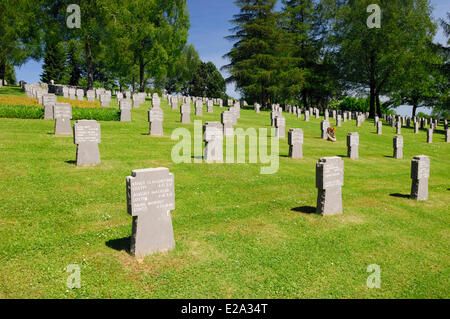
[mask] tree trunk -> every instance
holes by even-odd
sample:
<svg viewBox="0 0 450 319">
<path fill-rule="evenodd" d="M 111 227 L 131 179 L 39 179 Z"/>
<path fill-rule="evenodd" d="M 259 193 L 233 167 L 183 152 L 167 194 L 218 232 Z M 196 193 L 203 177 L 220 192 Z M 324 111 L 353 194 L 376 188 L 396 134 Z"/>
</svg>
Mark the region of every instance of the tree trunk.
<svg viewBox="0 0 450 319">
<path fill-rule="evenodd" d="M 376 110 L 375 114 L 379 116 L 380 118 L 381 116 L 381 106 L 379 94 L 377 94 L 376 97 Z"/>
<path fill-rule="evenodd" d="M 416 103 L 415 105 L 413 105 L 412 117 L 415 117 L 416 116 L 416 112 L 418 107 Z"/>
<path fill-rule="evenodd" d="M 261 105 L 263 109 L 266 109 L 266 97 L 264 84 L 261 84 Z"/>
<path fill-rule="evenodd" d="M 2 86 L 6 85 L 5 84 L 6 67 L 6 63 L 5 59 L 2 59 L 0 63 L 0 78 L 2 81 Z"/>
<path fill-rule="evenodd" d="M 144 61 L 143 57 L 140 57 L 139 60 L 139 90 L 140 92 L 144 92 L 145 91 L 145 87 L 144 70 Z"/>
<path fill-rule="evenodd" d="M 302 92 L 302 102 L 305 109 L 307 108 L 307 104 L 308 104 L 307 102 L 306 89 L 303 89 Z"/>
<path fill-rule="evenodd" d="M 375 110 L 376 106 L 375 107 L 376 100 L 375 87 L 371 85 L 370 86 L 370 101 L 369 116 L 370 118 L 374 118 L 375 114 Z"/>
<path fill-rule="evenodd" d="M 92 58 L 92 50 L 89 41 L 86 41 L 85 47 L 86 59 L 88 75 L 88 90 L 92 90 L 93 89 L 94 79 L 94 74 Z"/>
</svg>

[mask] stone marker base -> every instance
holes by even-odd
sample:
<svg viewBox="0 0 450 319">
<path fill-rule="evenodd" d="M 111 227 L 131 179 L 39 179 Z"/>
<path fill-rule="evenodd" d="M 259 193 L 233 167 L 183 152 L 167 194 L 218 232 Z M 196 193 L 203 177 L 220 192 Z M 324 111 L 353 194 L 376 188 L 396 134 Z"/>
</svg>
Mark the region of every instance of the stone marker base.
<svg viewBox="0 0 450 319">
<path fill-rule="evenodd" d="M 130 252 L 138 258 L 143 258 L 147 255 L 159 252 L 166 252 L 175 249 L 175 243 L 172 222 L 170 212 L 157 211 L 152 214 L 136 216 L 133 216 L 131 244 Z"/>
<path fill-rule="evenodd" d="M 44 108 L 44 119 L 47 120 L 54 119 L 53 112 L 53 110 L 54 106 L 52 105 L 46 105 Z"/>
<path fill-rule="evenodd" d="M 334 187 L 325 189 L 318 189 L 317 205 L 316 212 L 324 216 L 342 214 L 343 210 L 342 203 L 342 190 L 341 186 Z"/>
<path fill-rule="evenodd" d="M 302 159 L 303 157 L 302 149 L 302 145 L 301 144 L 299 145 L 290 145 L 289 148 L 289 157 L 293 158 L 294 159 Z"/>
<path fill-rule="evenodd" d="M 131 122 L 131 111 L 129 110 L 124 110 L 120 112 L 120 122 Z"/>
<path fill-rule="evenodd" d="M 411 199 L 420 200 L 428 200 L 428 179 L 422 179 L 418 180 L 414 180 L 412 181 L 411 192 Z"/>
<path fill-rule="evenodd" d="M 190 124 L 191 122 L 190 117 L 190 113 L 184 114 L 185 113 L 181 114 L 181 123 L 186 124 Z"/>
<path fill-rule="evenodd" d="M 163 132 L 162 122 L 151 122 L 150 124 L 149 135 L 152 136 L 162 136 L 164 135 Z"/>
<path fill-rule="evenodd" d="M 352 147 L 348 147 L 347 155 L 350 159 L 355 160 L 353 159 L 358 159 L 359 157 L 358 146 L 350 146 Z"/>
<path fill-rule="evenodd" d="M 394 151 L 393 158 L 396 159 L 403 159 L 403 150 L 401 149 L 394 149 Z"/>
<path fill-rule="evenodd" d="M 76 158 L 77 166 L 87 166 L 96 165 L 101 163 L 99 149 L 98 145 L 99 144 L 91 142 L 93 143 L 84 143 L 77 145 L 77 153 Z"/>
<path fill-rule="evenodd" d="M 66 135 L 70 136 L 74 133 L 73 132 L 71 125 L 71 120 L 69 119 L 56 119 L 55 122 L 55 130 L 54 134 L 57 135 Z"/>
</svg>

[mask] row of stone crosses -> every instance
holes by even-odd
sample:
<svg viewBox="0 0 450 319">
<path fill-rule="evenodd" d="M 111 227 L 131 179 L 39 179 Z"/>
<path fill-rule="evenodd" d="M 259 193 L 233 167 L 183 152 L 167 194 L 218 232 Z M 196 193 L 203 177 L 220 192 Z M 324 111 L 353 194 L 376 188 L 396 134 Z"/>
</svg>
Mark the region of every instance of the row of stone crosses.
<svg viewBox="0 0 450 319">
<path fill-rule="evenodd" d="M 174 175 L 166 168 L 150 168 L 146 169 L 133 170 L 131 176 L 126 177 L 127 209 L 133 220 L 130 251 L 139 259 L 156 252 L 166 252 L 175 248 L 175 240 L 170 212 L 175 209 Z M 342 196 L 342 187 L 344 183 L 344 163 L 341 157 L 321 157 L 316 165 L 316 186 L 318 190 L 317 201 L 317 213 L 324 215 L 334 215 L 343 213 Z M 427 156 L 421 155 L 413 158 L 411 164 L 411 176 L 412 180 L 411 191 L 411 198 L 418 200 L 428 200 L 428 182 L 430 175 L 430 161 Z"/>
<path fill-rule="evenodd" d="M 138 259 L 157 252 L 164 252 L 174 249 L 175 241 L 170 211 L 175 209 L 174 177 L 166 167 L 132 170 L 132 175 L 126 178 L 127 208 L 128 212 L 133 218 L 131 251 Z M 55 119 L 55 135 L 72 135 L 77 146 L 77 165 L 82 166 L 100 164 L 100 155 L 98 145 L 101 141 L 100 124 L 93 120 L 79 120 L 71 127 L 71 105 L 66 103 L 58 103 L 56 94 L 48 94 L 47 88 L 37 84 L 23 84 L 23 88 L 28 96 L 36 98 L 45 106 L 45 119 Z M 323 157 L 316 163 L 317 213 L 323 215 L 341 214 L 343 210 L 342 201 L 342 187 L 344 183 L 344 163 L 341 157 Z M 240 104 L 237 103 L 221 114 L 222 122 L 206 122 L 203 129 L 205 144 L 205 161 L 220 161 L 221 152 L 213 151 L 222 149 L 221 136 L 233 134 L 233 128 L 240 116 Z M 428 200 L 428 180 L 430 176 L 430 160 L 426 155 L 413 156 L 411 164 L 411 199 Z M 163 111 L 160 106 L 160 97 L 156 94 L 152 94 L 152 107 L 148 112 L 150 127 L 150 135 L 163 135 Z M 302 158 L 303 129 L 290 129 L 288 135 L 289 155 L 294 158 Z M 276 133 L 279 138 L 284 138 L 285 122 L 280 105 L 272 105 L 271 125 L 276 127 Z M 348 155 L 351 159 L 358 159 L 359 133 L 350 133 L 347 137 Z M 357 124 L 367 119 L 367 114 L 347 112 L 340 113 L 332 111 L 331 117 L 338 120 L 341 116 L 345 120 L 356 116 Z M 181 122 L 189 124 L 191 97 L 182 97 Z M 212 110 L 212 105 L 220 100 L 193 98 L 196 108 L 196 115 L 200 116 L 204 101 L 209 109 Z M 403 158 L 402 150 L 403 142 L 402 136 L 394 136 L 394 158 Z M 299 114 L 303 111 L 305 115 L 305 120 L 309 120 L 309 113 L 318 115 L 318 109 L 303 110 L 293 107 L 287 111 Z M 163 95 L 163 99 L 167 100 L 172 109 L 178 109 L 178 96 Z M 329 116 L 325 110 L 325 120 L 321 122 L 322 138 L 326 139 L 326 131 L 329 126 Z M 119 105 L 127 105 L 122 110 L 132 109 L 129 100 L 126 96 L 119 101 Z M 128 113 L 120 118 L 129 121 L 132 117 Z M 261 108 L 256 103 L 255 110 L 258 114 Z M 389 121 L 395 121 L 393 117 L 385 118 Z M 381 121 L 375 120 L 377 128 Z M 398 118 L 397 123 L 402 121 Z"/>
<path fill-rule="evenodd" d="M 61 134 L 67 134 L 70 123 L 67 119 L 71 113 L 69 104 L 56 102 L 56 94 L 48 94 L 48 88 L 37 83 L 32 85 L 23 84 L 24 89 L 28 96 L 37 98 L 40 104 L 44 104 L 44 119 L 51 119 L 62 118 L 59 125 L 55 125 L 56 133 Z M 181 97 L 163 94 L 163 98 L 175 110 L 180 110 L 181 116 L 180 122 L 186 124 L 191 122 L 191 101 L 195 106 L 195 116 L 203 116 L 203 105 L 206 104 L 208 113 L 213 113 L 213 104 L 222 107 L 222 99 L 213 99 L 192 97 Z M 394 158 L 401 158 L 402 151 L 395 151 L 403 146 L 403 139 L 401 135 L 402 126 L 410 127 L 412 119 L 414 126 L 414 132 L 419 133 L 419 124 L 421 129 L 428 127 L 428 118 L 413 118 L 390 115 L 383 115 L 383 119 L 396 128 L 396 132 L 399 136 L 394 136 Z M 330 126 L 330 117 L 336 120 L 336 126 L 340 127 L 342 123 L 355 117 L 357 128 L 368 118 L 368 113 L 330 110 L 324 109 L 324 119 L 321 123 L 321 134 L 323 139 L 327 139 L 327 131 Z M 133 102 L 130 98 L 132 93 L 128 91 L 123 93 L 115 92 L 119 103 L 120 113 L 120 121 L 127 122 L 131 121 L 131 109 L 140 107 L 147 97 L 147 93 L 138 93 L 133 95 Z M 226 111 L 221 113 L 221 123 L 211 122 L 205 124 L 205 131 L 209 126 L 209 130 L 218 130 L 222 125 L 223 135 L 228 136 L 233 135 L 233 126 L 237 125 L 237 121 L 240 117 L 240 103 L 236 103 Z M 152 97 L 153 108 L 148 111 L 148 119 L 150 123 L 150 135 L 163 136 L 163 128 L 162 124 L 164 116 L 160 104 L 159 96 L 155 93 Z M 285 118 L 282 114 L 283 110 L 278 104 L 273 104 L 271 115 L 271 126 L 276 128 L 276 137 L 285 138 Z M 301 117 L 303 112 L 305 121 L 309 121 L 309 115 L 314 113 L 316 118 L 320 118 L 319 109 L 310 107 L 308 109 L 287 105 L 285 111 Z M 298 149 L 303 140 L 301 129 L 291 129 L 289 133 L 288 143 L 293 149 Z M 70 94 L 80 91 L 79 99 L 83 100 L 84 90 L 55 85 L 49 86 L 53 92 L 65 94 L 68 90 Z M 111 99 L 111 92 L 104 89 L 97 89 L 90 92 L 102 100 L 108 100 L 108 106 Z M 434 130 L 438 125 L 439 119 L 431 119 L 427 131 L 427 143 L 432 143 Z M 376 115 L 374 124 L 377 129 L 377 134 L 382 135 L 382 122 Z M 445 141 L 450 142 L 450 133 L 447 120 L 444 120 Z M 294 158 L 301 158 L 301 150 L 290 153 Z M 220 139 L 216 133 L 205 134 L 211 136 L 211 140 Z M 260 105 L 255 103 L 255 112 L 260 114 Z M 53 109 L 55 103 L 58 104 L 55 118 Z M 349 141 L 355 139 L 348 136 Z M 227 103 L 232 106 L 232 100 Z M 358 134 L 350 133 L 349 136 Z M 178 106 L 181 99 L 181 107 Z"/>
<path fill-rule="evenodd" d="M 234 134 L 233 126 L 237 125 L 237 121 L 240 117 L 240 103 L 237 103 L 221 114 L 221 122 L 206 122 L 203 127 L 205 146 L 205 162 L 223 162 L 223 136 L 229 136 Z M 23 88 L 28 95 L 36 97 L 40 103 L 44 105 L 44 119 L 55 119 L 55 135 L 72 135 L 72 129 L 71 125 L 72 111 L 69 103 L 57 103 L 57 98 L 55 94 L 46 94 L 47 88 L 38 83 L 31 85 L 24 84 Z M 148 112 L 148 119 L 150 124 L 149 135 L 156 136 L 163 136 L 163 124 L 164 113 L 160 106 L 161 100 L 156 92 L 152 97 L 152 107 Z M 180 109 L 181 115 L 181 123 L 190 123 L 190 111 L 191 97 L 181 97 L 163 94 L 163 97 L 174 110 Z M 298 128 L 288 130 L 289 157 L 296 158 L 303 158 L 303 129 Z M 271 126 L 276 128 L 276 137 L 285 138 L 285 120 L 282 108 L 274 103 L 271 114 Z M 342 117 L 344 122 L 356 117 L 356 125 L 360 126 L 367 117 L 367 113 L 362 113 L 331 110 L 331 118 L 335 118 L 339 127 Z M 359 142 L 359 135 L 355 132 L 347 134 L 347 153 L 350 159 L 356 159 L 360 156 L 358 150 Z M 196 116 L 202 116 L 203 103 L 206 102 L 208 112 L 213 112 L 213 104 L 221 106 L 222 99 L 194 98 Z M 83 145 L 83 138 L 79 137 L 81 128 L 90 123 L 95 127 L 94 131 L 100 131 L 99 124 L 95 121 L 81 120 L 74 125 L 74 142 L 78 145 Z M 93 162 L 89 162 L 89 158 L 83 150 L 83 146 L 79 147 L 82 152 L 77 151 L 77 165 L 97 164 L 101 161 L 97 147 L 92 158 Z M 119 102 L 121 109 L 121 121 L 131 121 L 131 100 L 119 95 Z M 403 139 L 402 135 L 398 135 L 393 137 L 393 157 L 397 159 L 403 159 Z M 410 125 L 410 118 L 389 116 L 382 116 L 390 123 L 396 123 L 397 135 L 401 133 L 402 124 Z M 296 107 L 287 106 L 286 111 L 291 113 L 300 114 L 304 112 L 305 120 L 309 120 L 309 113 L 314 114 L 318 119 L 320 111 L 316 108 L 310 108 L 306 111 Z M 321 123 L 321 135 L 323 139 L 327 140 L 327 131 L 330 126 L 329 117 L 329 111 L 325 110 L 324 119 Z M 428 143 L 432 143 L 432 133 L 438 123 L 437 119 L 431 121 L 427 136 Z M 378 134 L 381 134 L 382 122 L 377 116 L 374 121 Z M 416 129 L 419 122 L 424 123 L 426 119 L 413 118 Z M 445 119 L 446 143 L 449 139 L 447 121 Z M 255 103 L 255 112 L 260 113 L 260 106 Z M 89 142 L 100 141 L 100 136 L 98 136 Z M 141 98 L 145 101 L 145 97 L 140 93 Z M 178 99 L 182 100 L 181 108 Z M 234 101 L 228 101 L 229 105 Z M 103 92 L 104 88 L 98 91 Z"/>
<path fill-rule="evenodd" d="M 382 119 L 392 126 L 396 128 L 396 134 L 401 134 L 402 127 L 410 128 L 412 123 L 414 127 L 414 133 L 418 134 L 420 129 L 427 129 L 427 143 L 432 143 L 433 139 L 433 133 L 440 123 L 440 119 L 430 119 L 424 118 L 389 115 L 383 114 Z M 356 122 L 356 127 L 360 127 L 362 123 L 369 117 L 369 113 L 332 110 L 324 109 L 324 119 L 321 123 L 322 138 L 326 139 L 327 131 L 330 126 L 330 117 L 336 120 L 336 127 L 341 127 L 343 122 L 355 118 Z M 277 134 L 279 133 L 280 137 L 284 137 L 285 118 L 282 114 L 283 110 L 278 104 L 272 105 L 271 120 L 271 125 L 277 128 Z M 308 122 L 313 113 L 316 119 L 320 119 L 320 112 L 318 108 L 309 107 L 308 109 L 287 105 L 285 108 L 285 112 L 296 114 L 298 118 L 301 118 L 303 113 L 303 119 Z M 382 134 L 383 123 L 378 116 L 375 116 L 374 123 L 378 135 Z M 450 142 L 450 132 L 448 126 L 448 119 L 443 120 L 445 138 L 445 142 Z M 255 103 L 255 112 L 260 113 L 261 106 Z"/>
</svg>

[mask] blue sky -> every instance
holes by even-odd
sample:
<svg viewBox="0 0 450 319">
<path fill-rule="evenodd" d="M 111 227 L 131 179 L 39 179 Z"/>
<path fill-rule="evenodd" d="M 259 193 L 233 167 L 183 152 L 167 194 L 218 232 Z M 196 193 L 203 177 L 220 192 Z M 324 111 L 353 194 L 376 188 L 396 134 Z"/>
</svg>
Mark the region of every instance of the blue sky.
<svg viewBox="0 0 450 319">
<path fill-rule="evenodd" d="M 232 47 L 232 43 L 223 38 L 230 34 L 229 30 L 232 26 L 229 21 L 238 11 L 238 7 L 234 4 L 232 0 L 187 0 L 190 16 L 191 26 L 189 34 L 188 42 L 193 44 L 199 53 L 202 60 L 213 62 L 219 69 L 229 62 L 221 57 L 228 52 Z M 38 82 L 42 73 L 41 62 L 30 61 L 20 68 L 16 68 L 17 79 L 26 81 L 27 83 Z M 434 7 L 434 18 L 445 18 L 446 12 L 450 12 L 450 1 L 446 0 L 431 0 Z M 445 38 L 440 27 L 435 40 L 444 44 Z M 226 92 L 232 96 L 239 97 L 235 90 L 234 85 L 229 85 Z M 410 107 L 397 108 L 397 112 L 410 114 Z M 281 0 L 279 0 L 278 7 L 280 7 Z"/>
</svg>

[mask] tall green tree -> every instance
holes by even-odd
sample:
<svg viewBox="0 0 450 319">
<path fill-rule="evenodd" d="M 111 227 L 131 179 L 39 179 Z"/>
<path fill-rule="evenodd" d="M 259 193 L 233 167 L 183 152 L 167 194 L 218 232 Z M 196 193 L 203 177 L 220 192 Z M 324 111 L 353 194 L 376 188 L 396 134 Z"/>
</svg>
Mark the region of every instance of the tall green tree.
<svg viewBox="0 0 450 319">
<path fill-rule="evenodd" d="M 40 7 L 45 18 L 46 23 L 57 29 L 59 36 L 65 41 L 76 41 L 78 46 L 81 50 L 80 63 L 83 67 L 87 80 L 87 87 L 92 90 L 95 80 L 96 66 L 104 57 L 104 46 L 107 33 L 105 32 L 108 21 L 106 13 L 108 8 L 112 5 L 112 1 L 108 0 L 40 0 L 44 3 Z M 80 27 L 69 26 L 68 21 L 72 22 L 71 16 L 76 12 L 66 12 L 70 5 L 78 5 L 80 9 Z"/>
<path fill-rule="evenodd" d="M 198 68 L 202 62 L 200 59 L 199 55 L 195 48 L 192 44 L 188 44 L 190 45 L 186 45 L 182 52 L 178 57 L 174 56 L 168 64 L 168 70 L 166 78 L 164 80 L 164 87 L 168 93 L 176 93 L 181 92 L 186 95 L 189 95 L 188 89 L 188 85 L 192 80 Z"/>
<path fill-rule="evenodd" d="M 55 43 L 54 41 L 50 41 L 46 43 L 45 50 L 43 67 L 43 72 L 41 76 L 41 81 L 45 83 L 50 83 L 52 79 L 57 83 L 62 83 L 66 66 L 66 58 L 64 50 L 62 43 Z"/>
<path fill-rule="evenodd" d="M 300 98 L 304 106 L 307 107 L 308 87 L 308 78 L 312 73 L 312 69 L 318 56 L 315 44 L 314 32 L 315 12 L 315 5 L 313 0 L 283 0 L 283 13 L 281 21 L 284 37 L 281 43 L 284 47 L 286 62 L 282 70 L 282 83 L 285 103 L 293 103 Z"/>
<path fill-rule="evenodd" d="M 439 99 L 443 88 L 440 84 L 446 82 L 448 86 L 448 79 L 446 80 L 441 71 L 441 67 L 443 63 L 443 56 L 439 53 L 440 47 L 431 43 L 424 43 L 424 47 L 415 47 L 421 49 L 415 52 L 410 51 L 403 61 L 405 65 L 398 73 L 394 75 L 391 82 L 394 83 L 389 90 L 389 95 L 392 99 L 388 102 L 394 107 L 401 105 L 408 105 L 412 106 L 412 117 L 416 116 L 416 112 L 419 107 L 428 107 L 430 108 L 439 103 Z"/>
<path fill-rule="evenodd" d="M 0 79 L 5 79 L 8 66 L 16 66 L 21 65 L 31 58 L 38 59 L 42 52 L 40 44 L 41 36 L 37 8 L 35 1 L 31 0 L 2 0 L 0 3 Z"/>
<path fill-rule="evenodd" d="M 166 75 L 168 62 L 180 55 L 186 43 L 189 25 L 189 18 L 187 10 L 186 0 L 116 0 L 113 9 L 109 14 L 111 23 L 110 28 L 115 37 L 112 41 L 118 40 L 122 45 L 124 65 L 130 63 L 127 67 L 137 66 L 138 70 L 138 77 L 139 91 L 144 92 L 148 80 L 152 79 L 157 82 L 161 82 Z"/>
<path fill-rule="evenodd" d="M 279 40 L 280 29 L 278 21 L 278 15 L 274 10 L 277 0 L 236 0 L 235 4 L 240 8 L 240 12 L 230 21 L 236 26 L 230 30 L 233 34 L 225 38 L 235 42 L 230 52 L 223 56 L 230 60 L 229 64 L 222 68 L 231 74 L 226 81 L 235 83 L 238 89 L 250 103 L 257 101 L 265 108 L 268 102 L 273 99 L 279 92 Z"/>
<path fill-rule="evenodd" d="M 81 73 L 79 59 L 79 54 L 77 48 L 76 41 L 69 41 L 68 43 L 67 56 L 67 70 L 66 70 L 68 78 L 68 84 L 72 86 L 77 86 L 81 77 Z"/>
<path fill-rule="evenodd" d="M 307 28 L 307 35 L 302 45 L 307 48 L 303 64 L 305 65 L 305 85 L 300 97 L 303 105 L 310 105 L 325 109 L 332 100 L 341 100 L 343 91 L 345 89 L 344 82 L 340 78 L 339 70 L 336 59 L 336 53 L 333 47 L 328 40 L 328 35 L 330 32 L 330 13 L 322 1 L 314 1 L 314 3 L 304 2 L 298 7 L 301 9 L 306 6 L 307 10 L 303 9 L 303 14 L 299 15 L 300 18 L 305 15 L 303 28 Z"/>
<path fill-rule="evenodd" d="M 441 79 L 438 83 L 437 91 L 439 92 L 438 102 L 434 105 L 432 113 L 433 117 L 446 118 L 446 119 L 450 118 L 450 45 L 450 12 L 447 12 L 447 21 L 443 19 L 439 21 L 442 28 L 443 28 L 444 34 L 447 38 L 446 44 L 437 44 L 438 51 L 439 55 L 442 59 L 443 63 L 439 66 L 439 71 L 441 75 Z"/>
<path fill-rule="evenodd" d="M 206 97 L 215 98 L 225 98 L 226 94 L 226 85 L 225 81 L 223 77 L 216 67 L 212 62 L 202 62 L 197 68 L 194 73 L 192 80 L 188 83 L 188 91 L 189 95 L 194 96 Z"/>
<path fill-rule="evenodd" d="M 7 83 L 11 85 L 15 85 L 17 81 L 15 71 L 15 66 L 8 63 L 7 64 L 5 70 L 4 78 L 3 79 L 8 82 Z"/>
<path fill-rule="evenodd" d="M 369 89 L 370 105 L 370 117 L 380 113 L 379 98 L 383 93 L 387 93 L 387 89 L 398 74 L 402 72 L 402 68 L 410 68 L 415 67 L 406 63 L 411 52 L 420 52 L 424 48 L 424 44 L 432 41 L 436 28 L 431 16 L 432 10 L 429 0 L 382 0 L 378 1 L 381 11 L 381 28 L 369 28 L 366 22 L 369 16 L 367 9 L 373 0 L 345 0 L 341 1 L 323 0 L 332 11 L 335 18 L 331 21 L 333 28 L 331 36 L 335 49 L 339 52 L 338 57 L 343 79 L 353 85 L 353 89 L 362 90 Z"/>
</svg>

